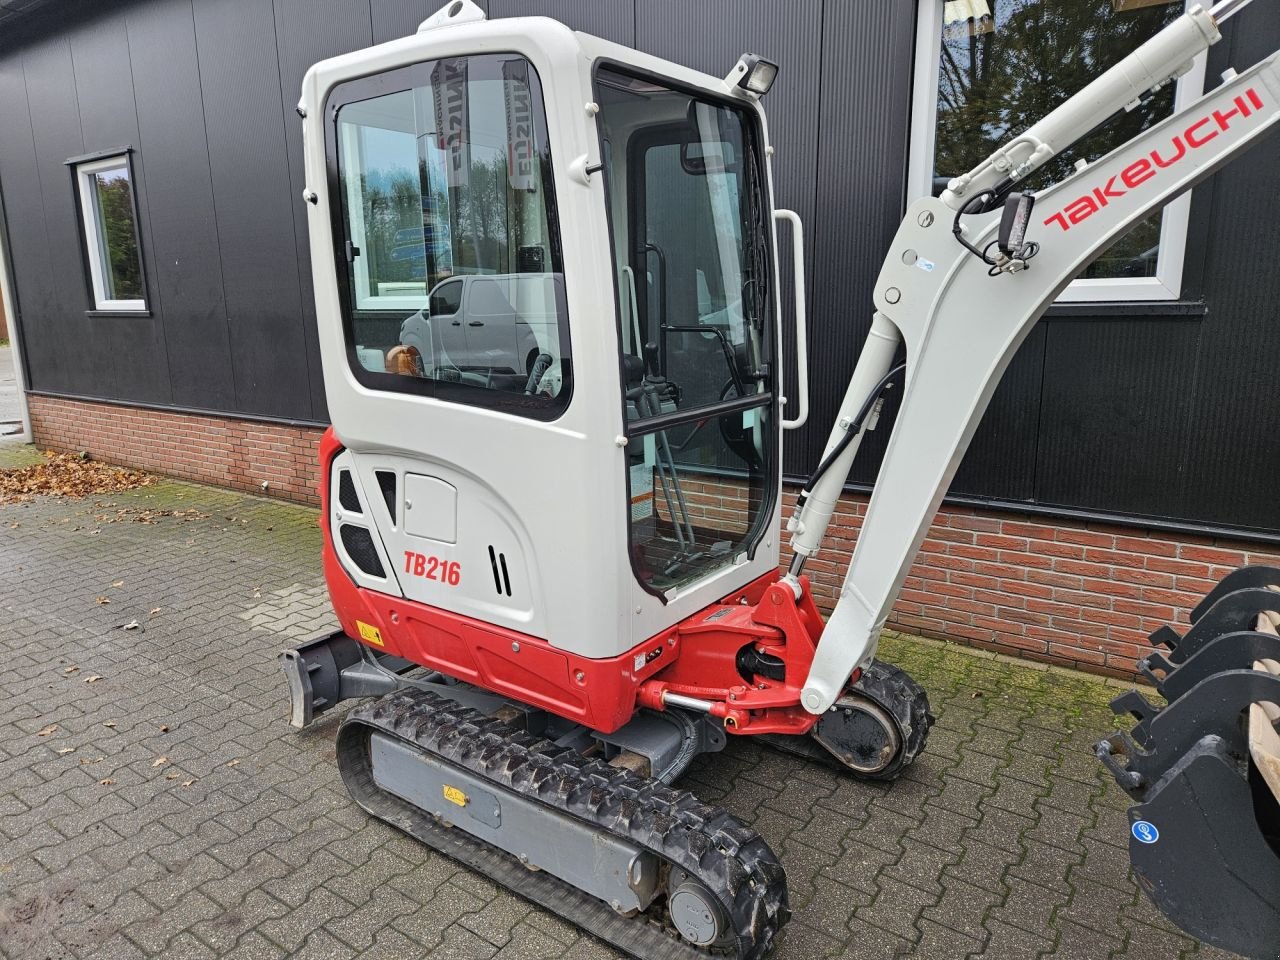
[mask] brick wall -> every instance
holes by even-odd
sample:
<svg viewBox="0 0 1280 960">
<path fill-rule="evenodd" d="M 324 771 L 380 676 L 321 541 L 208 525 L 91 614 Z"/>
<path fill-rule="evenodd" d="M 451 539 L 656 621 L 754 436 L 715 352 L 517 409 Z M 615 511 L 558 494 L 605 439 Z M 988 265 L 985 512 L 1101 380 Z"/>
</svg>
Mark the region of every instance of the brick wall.
<svg viewBox="0 0 1280 960">
<path fill-rule="evenodd" d="M 888 625 L 905 631 L 1121 677 L 1132 676 L 1135 661 L 1148 650 L 1147 635 L 1167 623 L 1186 625 L 1190 610 L 1217 580 L 1240 565 L 1262 563 L 1280 565 L 1280 551 L 1249 543 L 944 505 L 936 516 Z M 260 493 L 262 480 L 268 481 L 268 495 L 315 504 L 320 430 L 31 396 L 31 411 L 36 440 L 42 447 L 71 452 L 86 450 L 97 458 L 207 483 Z M 834 603 L 867 506 L 865 495 L 846 494 L 834 515 L 823 552 L 806 566 L 818 604 L 827 612 Z M 742 488 L 709 481 L 690 485 L 690 507 L 699 520 L 726 522 Z M 791 513 L 797 491 L 784 491 L 784 518 Z"/>
<path fill-rule="evenodd" d="M 1035 660 L 1071 665 L 1092 672 L 1128 678 L 1134 674 L 1136 660 L 1150 650 L 1147 635 L 1167 623 L 1184 630 L 1191 610 L 1222 576 L 1245 564 L 1280 565 L 1280 551 L 1244 541 L 1151 531 L 1108 524 L 1078 522 L 944 505 L 932 523 L 888 624 L 915 634 L 951 640 Z M 835 602 L 844 573 L 844 560 L 852 549 L 866 509 L 867 496 L 846 494 L 832 521 L 823 553 L 806 565 L 819 606 L 828 611 Z M 790 515 L 796 491 L 787 491 L 783 517 Z"/>
<path fill-rule="evenodd" d="M 318 503 L 317 446 L 322 433 L 320 429 L 66 400 L 31 395 L 29 401 L 35 444 L 61 452 L 87 451 L 94 458 L 215 485 L 259 493 L 264 480 L 268 483 L 266 494 L 304 503 Z"/>
</svg>

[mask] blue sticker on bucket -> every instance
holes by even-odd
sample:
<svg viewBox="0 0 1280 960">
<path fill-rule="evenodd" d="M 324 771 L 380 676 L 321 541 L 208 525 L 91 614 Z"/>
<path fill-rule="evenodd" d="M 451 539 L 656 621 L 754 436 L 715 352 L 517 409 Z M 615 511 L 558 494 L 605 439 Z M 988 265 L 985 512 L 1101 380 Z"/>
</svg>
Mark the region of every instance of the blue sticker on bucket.
<svg viewBox="0 0 1280 960">
<path fill-rule="evenodd" d="M 1157 828 L 1153 823 L 1143 820 L 1138 820 L 1133 823 L 1131 829 L 1132 835 L 1140 842 L 1146 844 L 1151 844 L 1156 843 L 1159 839 L 1159 832 Z"/>
</svg>

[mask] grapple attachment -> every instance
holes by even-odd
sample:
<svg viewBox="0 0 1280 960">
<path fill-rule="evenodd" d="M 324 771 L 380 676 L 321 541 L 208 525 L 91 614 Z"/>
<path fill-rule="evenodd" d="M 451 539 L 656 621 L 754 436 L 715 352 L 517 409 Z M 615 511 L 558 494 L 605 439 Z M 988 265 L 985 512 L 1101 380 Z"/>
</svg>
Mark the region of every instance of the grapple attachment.
<svg viewBox="0 0 1280 960">
<path fill-rule="evenodd" d="M 1280 568 L 1246 567 L 1226 576 L 1191 613 L 1192 625 L 1184 635 L 1167 626 L 1150 635 L 1156 650 L 1138 664 L 1167 703 L 1158 707 L 1135 689 L 1113 700 L 1112 709 L 1137 720 L 1130 732 L 1118 731 L 1097 745 L 1097 755 L 1136 802 L 1129 810 L 1131 863 L 1140 885 L 1161 911 L 1188 934 L 1251 958 L 1280 958 L 1280 690 Z"/>
</svg>

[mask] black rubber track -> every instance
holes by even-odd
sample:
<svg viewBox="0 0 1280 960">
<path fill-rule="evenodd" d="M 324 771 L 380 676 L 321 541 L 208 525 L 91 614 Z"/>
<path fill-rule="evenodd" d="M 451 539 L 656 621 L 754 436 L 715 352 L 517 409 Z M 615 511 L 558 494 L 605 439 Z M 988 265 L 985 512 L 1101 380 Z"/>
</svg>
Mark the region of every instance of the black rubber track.
<svg viewBox="0 0 1280 960">
<path fill-rule="evenodd" d="M 336 740 L 339 769 L 350 794 L 365 810 L 623 951 L 643 960 L 706 960 L 711 957 L 757 960 L 767 955 L 790 915 L 784 869 L 763 839 L 723 809 L 699 802 L 693 795 L 558 746 L 426 690 L 397 692 L 354 710 L 342 723 Z M 703 950 L 681 939 L 664 919 L 663 897 L 648 911 L 632 918 L 622 917 L 601 901 L 544 872 L 531 871 L 505 852 L 475 839 L 461 829 L 442 826 L 432 815 L 381 789 L 373 781 L 368 737 L 375 730 L 488 781 L 495 791 L 514 793 L 543 805 L 554 818 L 572 817 L 622 838 L 687 871 L 719 899 L 736 935 L 729 946 Z"/>
<path fill-rule="evenodd" d="M 769 745 L 784 752 L 827 765 L 857 779 L 881 781 L 896 780 L 924 749 L 934 718 L 930 711 L 928 697 L 923 688 L 902 669 L 883 661 L 873 660 L 850 691 L 872 700 L 892 716 L 897 725 L 902 747 L 886 767 L 874 773 L 866 773 L 849 768 L 811 736 L 769 735 L 759 738 Z"/>
</svg>

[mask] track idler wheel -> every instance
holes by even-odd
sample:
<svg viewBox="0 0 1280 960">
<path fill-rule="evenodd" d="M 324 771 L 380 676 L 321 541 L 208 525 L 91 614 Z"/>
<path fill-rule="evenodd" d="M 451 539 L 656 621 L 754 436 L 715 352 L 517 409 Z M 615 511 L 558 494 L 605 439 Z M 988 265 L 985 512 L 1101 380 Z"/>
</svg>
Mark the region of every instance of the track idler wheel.
<svg viewBox="0 0 1280 960">
<path fill-rule="evenodd" d="M 780 750 L 830 765 L 860 779 L 883 781 L 895 780 L 924 748 L 934 718 L 930 712 L 927 694 L 904 670 L 879 660 L 873 660 L 860 676 L 819 720 L 807 736 L 764 735 L 761 739 Z"/>
<path fill-rule="evenodd" d="M 923 749 L 934 718 L 930 713 L 927 694 L 904 670 L 874 659 L 857 680 L 813 728 L 810 736 L 849 772 L 858 778 L 884 781 L 896 779 Z"/>
</svg>

